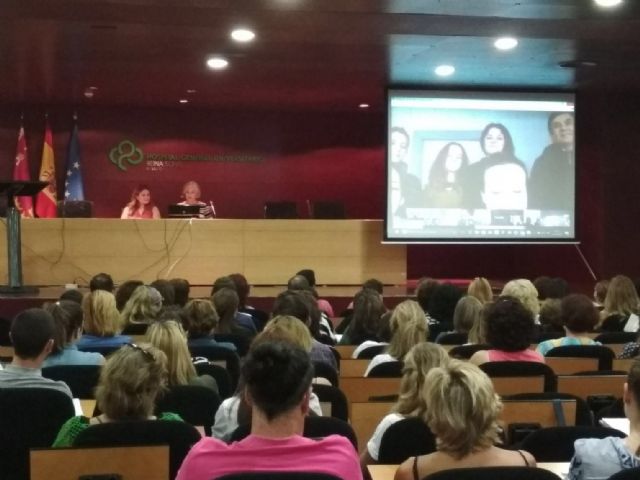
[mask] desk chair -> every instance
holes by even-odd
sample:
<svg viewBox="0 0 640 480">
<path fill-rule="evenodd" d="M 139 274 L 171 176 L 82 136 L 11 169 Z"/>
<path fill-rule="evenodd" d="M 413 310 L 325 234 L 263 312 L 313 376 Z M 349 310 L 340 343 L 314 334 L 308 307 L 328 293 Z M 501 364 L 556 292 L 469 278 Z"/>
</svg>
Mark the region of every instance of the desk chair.
<svg viewBox="0 0 640 480">
<path fill-rule="evenodd" d="M 209 388 L 203 386 L 193 385 L 181 385 L 171 387 L 162 396 L 157 399 L 155 411 L 157 415 L 164 412 L 170 412 L 179 414 L 184 421 L 194 426 L 203 426 L 206 435 L 211 436 L 212 427 L 215 420 L 215 415 L 221 403 L 221 400 L 218 394 Z"/>
<path fill-rule="evenodd" d="M 637 337 L 637 333 L 633 332 L 604 332 L 597 335 L 593 340 L 604 345 L 609 344 L 624 344 L 635 341 Z"/>
<path fill-rule="evenodd" d="M 339 387 L 339 381 L 338 372 L 330 365 L 324 362 L 313 361 L 314 371 L 314 378 L 323 378 L 327 380 L 331 385 L 335 387 Z"/>
<path fill-rule="evenodd" d="M 321 404 L 328 404 L 330 411 L 326 413 L 323 407 L 323 416 L 329 416 L 340 419 L 344 421 L 348 421 L 348 405 L 346 397 L 340 389 L 334 386 L 319 384 L 313 384 L 312 387 L 313 391 L 317 396 Z"/>
<path fill-rule="evenodd" d="M 218 393 L 221 399 L 223 400 L 230 397 L 234 394 L 231 377 L 228 371 L 223 367 L 216 364 L 205 362 L 194 363 L 195 370 L 198 376 L 204 375 L 208 375 L 215 379 L 218 389 Z"/>
<path fill-rule="evenodd" d="M 544 377 L 543 391 L 548 392 L 556 391 L 556 378 L 552 369 L 548 366 L 542 363 L 536 362 L 503 361 L 501 362 L 487 362 L 480 365 L 480 369 L 484 371 L 490 378 L 511 377 Z M 527 393 L 525 392 L 515 392 L 518 393 Z"/>
<path fill-rule="evenodd" d="M 450 332 L 439 335 L 437 339 L 436 338 L 436 343 L 443 345 L 463 345 L 467 343 L 468 339 L 468 334 L 459 332 Z"/>
<path fill-rule="evenodd" d="M 297 205 L 295 201 L 269 201 L 264 203 L 264 218 L 269 219 L 293 219 L 298 218 Z"/>
<path fill-rule="evenodd" d="M 65 382 L 70 388 L 74 398 L 87 399 L 91 399 L 95 398 L 95 389 L 98 383 L 101 367 L 100 365 L 59 365 L 55 366 L 42 368 L 42 377 Z"/>
<path fill-rule="evenodd" d="M 598 370 L 611 370 L 613 361 L 615 356 L 612 350 L 607 347 L 598 345 L 573 345 L 571 346 L 562 346 L 553 348 L 546 353 L 545 357 L 560 357 L 583 358 L 598 358 Z"/>
<path fill-rule="evenodd" d="M 345 219 L 346 217 L 344 203 L 339 201 L 308 201 L 309 213 L 310 218 L 317 219 Z"/>
<path fill-rule="evenodd" d="M 367 376 L 369 378 L 398 378 L 402 377 L 402 372 L 404 363 L 400 361 L 393 361 L 391 362 L 387 362 L 377 365 L 370 370 Z"/>
<path fill-rule="evenodd" d="M 622 470 L 611 476 L 608 480 L 637 480 L 640 476 L 640 467 L 633 468 L 627 469 Z"/>
<path fill-rule="evenodd" d="M 560 480 L 555 474 L 547 470 L 522 466 L 523 467 L 491 467 L 450 469 L 434 473 L 423 478 L 423 480 Z"/>
<path fill-rule="evenodd" d="M 195 357 L 199 356 L 207 358 L 211 362 L 216 363 L 220 362 L 224 363 L 224 367 L 229 373 L 232 383 L 232 388 L 235 392 L 240 373 L 240 360 L 238 354 L 227 348 L 221 346 L 211 345 L 201 345 L 199 346 L 189 345 L 189 350 L 192 356 Z"/>
<path fill-rule="evenodd" d="M 422 419 L 415 417 L 400 420 L 389 427 L 382 436 L 379 452 L 378 464 L 399 464 L 411 457 L 431 453 L 436 451 L 436 441 L 434 435 Z"/>
<path fill-rule="evenodd" d="M 491 347 L 487 345 L 477 344 L 472 344 L 470 345 L 459 345 L 452 348 L 448 352 L 450 357 L 459 359 L 468 360 L 472 355 L 478 351 L 491 349 Z"/>
</svg>

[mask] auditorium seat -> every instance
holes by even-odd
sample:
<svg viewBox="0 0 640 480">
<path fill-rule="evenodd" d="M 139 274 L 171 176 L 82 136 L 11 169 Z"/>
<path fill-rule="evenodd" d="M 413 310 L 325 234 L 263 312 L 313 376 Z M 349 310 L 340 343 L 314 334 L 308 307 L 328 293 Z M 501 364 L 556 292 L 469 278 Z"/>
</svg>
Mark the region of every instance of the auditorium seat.
<svg viewBox="0 0 640 480">
<path fill-rule="evenodd" d="M 292 201 L 267 201 L 264 205 L 264 219 L 293 219 L 298 218 L 297 203 Z"/>
<path fill-rule="evenodd" d="M 348 421 L 348 406 L 346 397 L 342 391 L 338 388 L 330 385 L 314 384 L 312 386 L 313 393 L 315 393 L 320 401 L 323 412 L 323 416 L 331 416 L 340 419 L 344 421 Z M 325 410 L 325 404 L 329 407 L 328 410 Z"/>
<path fill-rule="evenodd" d="M 346 217 L 344 203 L 339 201 L 308 201 L 309 211 L 309 216 L 314 219 L 345 219 Z"/>
<path fill-rule="evenodd" d="M 87 201 L 57 201 L 57 211 L 58 217 L 65 218 L 91 218 L 92 214 L 93 202 Z"/>
<path fill-rule="evenodd" d="M 383 435 L 381 441 L 379 451 L 378 463 L 383 464 L 400 464 L 408 458 L 415 456 L 428 454 L 436 451 L 436 440 L 434 435 L 421 418 L 413 417 L 401 420 L 395 423 L 388 428 Z"/>
<path fill-rule="evenodd" d="M 68 385 L 72 393 L 74 398 L 85 399 L 91 399 L 95 398 L 95 389 L 97 385 L 101 369 L 101 365 L 57 365 L 48 367 L 42 368 L 42 376 L 54 380 L 62 381 Z"/>
<path fill-rule="evenodd" d="M 612 350 L 607 347 L 598 345 L 572 345 L 570 346 L 561 346 L 553 348 L 544 355 L 547 357 L 594 358 L 598 358 L 598 370 L 612 370 L 612 363 L 615 356 Z"/>
<path fill-rule="evenodd" d="M 156 400 L 156 415 L 166 412 L 170 412 L 179 414 L 185 422 L 197 427 L 204 426 L 204 431 L 207 436 L 211 436 L 212 427 L 215 420 L 215 415 L 221 403 L 220 396 L 210 388 L 197 385 L 177 385 L 171 387 Z"/>
<path fill-rule="evenodd" d="M 446 470 L 434 473 L 423 478 L 422 480 L 560 480 L 555 474 L 547 470 L 541 468 L 523 467 L 493 467 L 471 468 L 463 468 Z"/>
</svg>

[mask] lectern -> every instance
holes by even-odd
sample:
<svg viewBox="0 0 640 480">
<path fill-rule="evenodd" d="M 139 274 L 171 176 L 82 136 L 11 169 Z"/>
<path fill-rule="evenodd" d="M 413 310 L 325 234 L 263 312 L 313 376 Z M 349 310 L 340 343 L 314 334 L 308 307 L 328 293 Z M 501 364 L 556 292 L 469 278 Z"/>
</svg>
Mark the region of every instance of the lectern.
<svg viewBox="0 0 640 480">
<path fill-rule="evenodd" d="M 14 197 L 19 196 L 33 196 L 49 184 L 48 182 L 32 181 L 11 181 L 7 182 L 0 182 L 0 195 L 7 195 L 7 218 L 6 222 L 7 242 L 8 282 L 8 286 L 0 286 L 0 294 L 20 294 L 35 293 L 39 290 L 35 287 L 25 287 L 22 283 L 21 238 L 21 219 L 19 210 L 15 206 Z"/>
</svg>

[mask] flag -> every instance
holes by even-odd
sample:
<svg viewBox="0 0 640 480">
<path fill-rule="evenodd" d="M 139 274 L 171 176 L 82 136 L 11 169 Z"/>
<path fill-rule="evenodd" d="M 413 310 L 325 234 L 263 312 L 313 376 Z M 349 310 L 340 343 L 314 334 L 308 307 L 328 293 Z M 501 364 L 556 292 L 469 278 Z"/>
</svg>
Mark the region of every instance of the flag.
<svg viewBox="0 0 640 480">
<path fill-rule="evenodd" d="M 74 126 L 71 135 L 68 148 L 66 167 L 65 194 L 64 192 L 65 201 L 77 201 L 84 200 L 84 194 L 80 160 L 80 147 L 78 137 L 78 130 L 77 123 L 74 122 Z"/>
<path fill-rule="evenodd" d="M 49 182 L 49 185 L 39 192 L 36 198 L 36 207 L 35 211 L 38 217 L 43 218 L 53 218 L 57 217 L 56 200 L 56 186 L 55 169 L 52 134 L 48 121 L 46 122 L 45 131 L 39 180 L 45 182 Z"/>
<path fill-rule="evenodd" d="M 15 160 L 13 175 L 13 180 L 30 181 L 30 176 L 28 162 L 26 142 L 24 128 L 21 124 L 18 139 Z M 33 218 L 33 198 L 30 196 L 17 196 L 15 199 L 15 205 L 23 218 Z"/>
</svg>

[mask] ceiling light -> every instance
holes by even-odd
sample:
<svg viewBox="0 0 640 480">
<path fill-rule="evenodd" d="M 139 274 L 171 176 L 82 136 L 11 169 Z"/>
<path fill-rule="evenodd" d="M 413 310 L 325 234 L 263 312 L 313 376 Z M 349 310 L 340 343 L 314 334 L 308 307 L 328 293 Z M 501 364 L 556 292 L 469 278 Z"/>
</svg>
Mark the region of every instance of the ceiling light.
<svg viewBox="0 0 640 480">
<path fill-rule="evenodd" d="M 510 50 L 514 48 L 518 45 L 518 40 L 513 37 L 502 37 L 495 40 L 494 45 L 496 49 L 501 50 Z"/>
<path fill-rule="evenodd" d="M 236 28 L 231 33 L 231 38 L 238 42 L 245 43 L 250 42 L 255 39 L 255 33 L 251 30 L 244 28 Z"/>
<path fill-rule="evenodd" d="M 84 92 L 84 96 L 89 99 L 93 98 L 94 96 L 94 90 L 88 89 L 87 88 Z"/>
<path fill-rule="evenodd" d="M 97 91 L 98 89 L 98 87 L 94 86 L 90 86 L 89 85 L 88 90 Z"/>
<path fill-rule="evenodd" d="M 624 0 L 594 0 L 596 4 L 597 5 L 604 8 L 609 8 L 617 6 L 622 4 Z"/>
<path fill-rule="evenodd" d="M 183 98 L 179 100 L 179 103 L 182 104 L 186 104 L 190 101 L 188 99 L 184 98 Z"/>
<path fill-rule="evenodd" d="M 451 65 L 441 65 L 435 68 L 435 73 L 439 76 L 445 77 L 451 75 L 456 72 L 455 71 L 455 67 Z"/>
<path fill-rule="evenodd" d="M 208 58 L 206 63 L 209 68 L 215 70 L 221 70 L 227 68 L 228 64 L 229 64 L 228 60 L 223 57 L 219 56 L 215 56 Z"/>
<path fill-rule="evenodd" d="M 370 107 L 371 106 L 367 103 L 361 103 L 360 105 L 359 103 L 359 108 L 362 109 L 366 109 Z"/>
<path fill-rule="evenodd" d="M 198 91 L 195 89 L 187 89 L 186 92 L 188 94 L 194 94 Z"/>
</svg>

